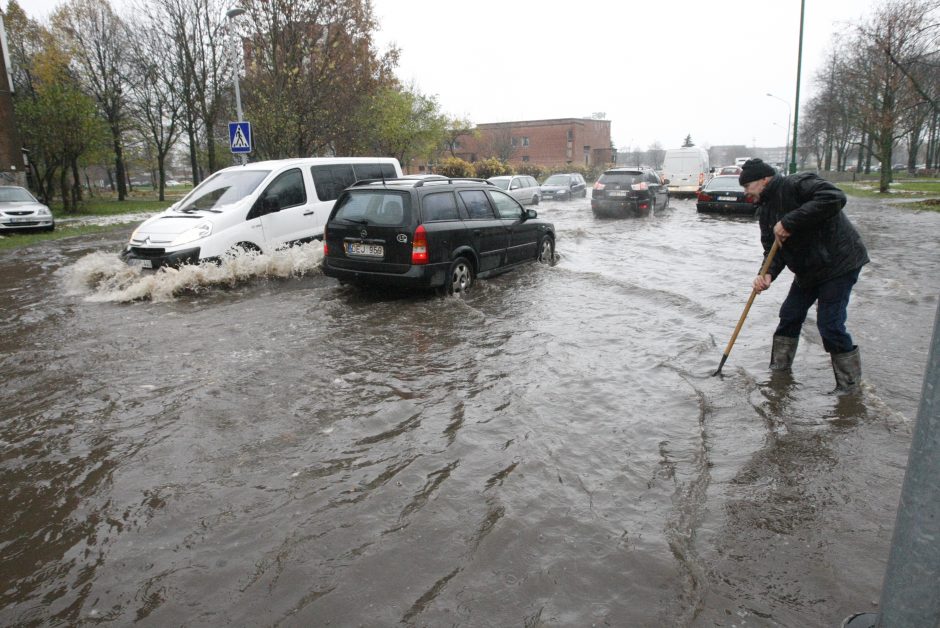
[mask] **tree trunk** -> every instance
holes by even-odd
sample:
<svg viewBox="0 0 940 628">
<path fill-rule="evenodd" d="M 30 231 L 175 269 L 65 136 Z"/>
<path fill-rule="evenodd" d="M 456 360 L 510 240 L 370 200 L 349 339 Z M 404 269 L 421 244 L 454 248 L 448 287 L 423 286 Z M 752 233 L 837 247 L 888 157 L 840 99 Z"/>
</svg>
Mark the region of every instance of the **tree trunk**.
<svg viewBox="0 0 940 628">
<path fill-rule="evenodd" d="M 68 188 L 68 169 L 66 164 L 63 164 L 59 177 L 60 192 L 63 204 L 63 211 L 67 213 L 72 213 L 73 209 L 70 203 L 70 194 Z"/>
<path fill-rule="evenodd" d="M 190 117 L 187 120 L 187 132 L 189 143 L 189 152 L 191 167 L 193 187 L 199 184 L 201 180 L 198 163 L 197 154 L 197 143 L 195 130 Z"/>
<path fill-rule="evenodd" d="M 162 152 L 158 150 L 157 158 L 158 172 L 158 184 L 159 188 L 158 197 L 161 202 L 165 200 L 165 192 L 166 170 L 165 164 L 166 156 L 166 152 Z"/>
<path fill-rule="evenodd" d="M 80 172 L 78 166 L 77 159 L 73 159 L 71 164 L 74 187 L 73 198 L 74 196 L 76 203 L 83 201 L 83 193 Z"/>
<path fill-rule="evenodd" d="M 127 194 L 126 182 L 127 176 L 123 154 L 120 135 L 120 130 L 113 124 L 112 131 L 113 148 L 115 155 L 115 165 L 118 199 L 120 201 L 125 201 Z"/>
</svg>

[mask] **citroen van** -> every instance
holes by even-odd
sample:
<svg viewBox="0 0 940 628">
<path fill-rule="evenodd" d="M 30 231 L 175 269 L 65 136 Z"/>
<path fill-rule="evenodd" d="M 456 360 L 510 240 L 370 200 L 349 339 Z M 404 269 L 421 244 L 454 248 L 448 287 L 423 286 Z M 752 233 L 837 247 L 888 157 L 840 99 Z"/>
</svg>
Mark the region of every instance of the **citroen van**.
<svg viewBox="0 0 940 628">
<path fill-rule="evenodd" d="M 216 172 L 196 187 L 180 201 L 142 223 L 133 233 L 121 256 L 129 265 L 150 269 L 217 259 L 232 250 L 251 250 L 267 254 L 279 248 L 322 238 L 324 226 L 335 201 L 343 190 L 358 181 L 366 179 L 394 179 L 403 175 L 397 159 L 367 157 L 345 158 L 306 158 L 264 161 L 226 168 Z"/>
</svg>

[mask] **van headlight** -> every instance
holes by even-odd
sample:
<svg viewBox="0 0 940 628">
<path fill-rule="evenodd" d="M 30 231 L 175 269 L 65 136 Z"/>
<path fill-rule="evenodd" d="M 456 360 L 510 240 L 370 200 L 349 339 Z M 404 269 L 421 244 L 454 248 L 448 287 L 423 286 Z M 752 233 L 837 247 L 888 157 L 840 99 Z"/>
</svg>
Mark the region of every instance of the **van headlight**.
<svg viewBox="0 0 940 628">
<path fill-rule="evenodd" d="M 212 224 L 207 221 L 201 221 L 191 228 L 176 237 L 170 244 L 170 246 L 177 246 L 189 243 L 210 236 L 212 229 Z"/>
</svg>

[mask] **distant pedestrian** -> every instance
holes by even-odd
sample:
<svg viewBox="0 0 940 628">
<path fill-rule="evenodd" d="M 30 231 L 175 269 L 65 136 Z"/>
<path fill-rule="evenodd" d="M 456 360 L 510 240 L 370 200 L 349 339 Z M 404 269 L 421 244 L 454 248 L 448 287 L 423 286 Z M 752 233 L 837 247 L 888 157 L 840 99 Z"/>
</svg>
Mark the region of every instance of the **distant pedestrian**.
<svg viewBox="0 0 940 628">
<path fill-rule="evenodd" d="M 742 167 L 739 181 L 749 195 L 758 199 L 761 237 L 765 257 L 776 238 L 781 245 L 766 275 L 756 277 L 752 286 L 759 292 L 767 290 L 786 265 L 795 275 L 779 313 L 780 320 L 773 338 L 770 369 L 785 370 L 791 367 L 807 312 L 817 302 L 817 325 L 825 349 L 830 355 L 836 382 L 836 392 L 853 392 L 858 389 L 861 377 L 860 354 L 845 326 L 850 293 L 869 257 L 859 234 L 842 210 L 846 203 L 846 195 L 831 183 L 812 173 L 801 173 L 787 176 L 779 174 L 761 159 L 749 159 Z"/>
</svg>

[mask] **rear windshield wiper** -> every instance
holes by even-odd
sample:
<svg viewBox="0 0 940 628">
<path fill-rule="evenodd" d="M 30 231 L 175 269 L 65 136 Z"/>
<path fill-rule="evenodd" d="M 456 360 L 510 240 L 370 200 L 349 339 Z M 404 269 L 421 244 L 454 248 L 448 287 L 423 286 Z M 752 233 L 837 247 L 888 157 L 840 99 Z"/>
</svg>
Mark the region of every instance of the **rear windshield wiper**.
<svg viewBox="0 0 940 628">
<path fill-rule="evenodd" d="M 347 222 L 351 222 L 357 224 L 363 225 L 367 225 L 371 223 L 366 219 L 342 218 Z"/>
</svg>

